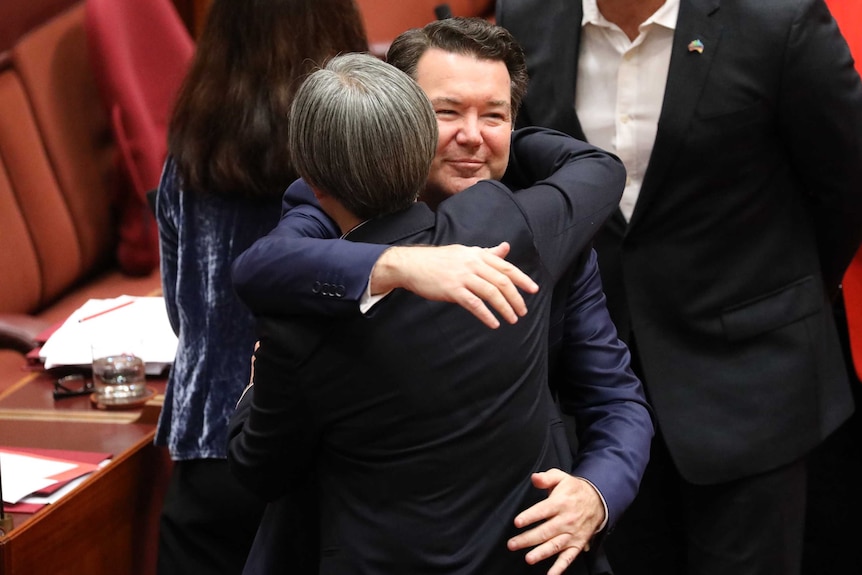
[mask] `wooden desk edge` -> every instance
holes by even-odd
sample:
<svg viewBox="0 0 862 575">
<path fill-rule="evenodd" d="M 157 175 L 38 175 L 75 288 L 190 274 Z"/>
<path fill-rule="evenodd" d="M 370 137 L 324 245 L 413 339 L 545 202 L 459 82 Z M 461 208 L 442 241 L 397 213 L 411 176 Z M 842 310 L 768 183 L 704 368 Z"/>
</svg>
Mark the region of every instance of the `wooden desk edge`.
<svg viewBox="0 0 862 575">
<path fill-rule="evenodd" d="M 32 514 L 14 514 L 18 515 L 30 515 L 29 519 L 19 525 L 14 526 L 10 532 L 0 537 L 0 545 L 4 544 L 6 540 L 16 537 L 37 525 L 41 515 L 53 509 L 60 510 L 71 501 L 76 492 L 87 490 L 91 484 L 118 467 L 122 463 L 128 459 L 135 456 L 149 445 L 153 445 L 155 429 L 146 434 L 117 457 L 112 457 L 108 464 L 94 472 L 72 491 L 55 503 L 46 505 Z"/>
</svg>

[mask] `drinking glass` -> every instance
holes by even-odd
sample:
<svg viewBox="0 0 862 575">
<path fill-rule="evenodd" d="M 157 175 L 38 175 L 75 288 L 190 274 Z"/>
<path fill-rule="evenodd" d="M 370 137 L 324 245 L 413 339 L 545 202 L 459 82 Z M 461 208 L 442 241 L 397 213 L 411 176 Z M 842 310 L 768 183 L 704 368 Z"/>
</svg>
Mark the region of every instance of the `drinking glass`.
<svg viewBox="0 0 862 575">
<path fill-rule="evenodd" d="M 143 360 L 135 353 L 141 342 L 125 341 L 121 339 L 116 341 L 92 344 L 92 366 L 96 397 L 97 401 L 103 405 L 119 405 L 135 402 L 146 394 L 145 366 Z"/>
</svg>

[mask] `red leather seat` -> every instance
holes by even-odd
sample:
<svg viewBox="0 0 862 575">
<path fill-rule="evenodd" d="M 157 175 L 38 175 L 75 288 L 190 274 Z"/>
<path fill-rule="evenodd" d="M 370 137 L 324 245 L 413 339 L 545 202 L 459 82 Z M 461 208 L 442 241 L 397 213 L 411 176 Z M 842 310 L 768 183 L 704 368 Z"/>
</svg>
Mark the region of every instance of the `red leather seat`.
<svg viewBox="0 0 862 575">
<path fill-rule="evenodd" d="M 89 50 L 96 82 L 109 114 L 112 129 L 119 149 L 122 168 L 128 179 L 125 189 L 120 190 L 118 198 L 120 225 L 118 260 L 124 271 L 134 274 L 149 273 L 158 263 L 158 238 L 155 222 L 146 203 L 146 192 L 157 186 L 167 151 L 167 128 L 175 95 L 184 77 L 194 51 L 194 42 L 170 0 L 87 0 L 85 24 Z"/>
</svg>

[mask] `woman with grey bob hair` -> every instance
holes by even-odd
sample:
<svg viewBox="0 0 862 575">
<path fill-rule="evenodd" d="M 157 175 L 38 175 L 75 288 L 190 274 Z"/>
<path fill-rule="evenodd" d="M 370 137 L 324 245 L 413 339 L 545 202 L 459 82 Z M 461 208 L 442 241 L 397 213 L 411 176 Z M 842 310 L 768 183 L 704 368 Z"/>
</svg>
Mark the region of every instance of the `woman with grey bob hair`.
<svg viewBox="0 0 862 575">
<path fill-rule="evenodd" d="M 335 57 L 323 68 L 311 74 L 297 92 L 291 111 L 288 145 L 295 168 L 311 186 L 331 196 L 357 217 L 364 220 L 403 210 L 413 204 L 427 179 L 437 142 L 437 123 L 431 104 L 422 89 L 406 74 L 370 55 L 353 53 Z"/>
</svg>

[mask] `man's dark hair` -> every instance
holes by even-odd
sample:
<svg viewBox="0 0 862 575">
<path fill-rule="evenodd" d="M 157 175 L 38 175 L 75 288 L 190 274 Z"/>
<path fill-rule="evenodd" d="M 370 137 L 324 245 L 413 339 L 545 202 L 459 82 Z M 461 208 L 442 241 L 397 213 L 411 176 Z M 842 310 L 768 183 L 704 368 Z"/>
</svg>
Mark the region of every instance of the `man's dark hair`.
<svg viewBox="0 0 862 575">
<path fill-rule="evenodd" d="M 407 30 L 396 38 L 391 45 L 387 54 L 387 61 L 415 79 L 417 66 L 420 59 L 428 49 L 434 48 L 452 53 L 472 55 L 481 60 L 502 61 L 506 66 L 511 79 L 511 110 L 513 124 L 527 89 L 528 78 L 525 57 L 522 48 L 508 31 L 481 18 L 468 18 L 458 17 L 434 21 L 421 28 Z"/>
</svg>

